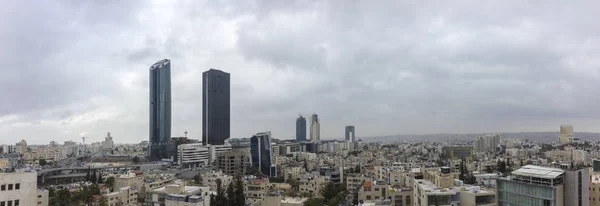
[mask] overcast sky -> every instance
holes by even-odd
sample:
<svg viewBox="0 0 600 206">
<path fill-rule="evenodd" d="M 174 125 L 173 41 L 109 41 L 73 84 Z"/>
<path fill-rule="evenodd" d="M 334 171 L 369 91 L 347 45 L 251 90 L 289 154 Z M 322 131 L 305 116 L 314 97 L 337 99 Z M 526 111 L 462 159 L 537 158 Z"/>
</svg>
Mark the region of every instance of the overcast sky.
<svg viewBox="0 0 600 206">
<path fill-rule="evenodd" d="M 600 132 L 600 12 L 600 1 L 436 1 L 430 4 L 423 1 L 278 1 L 226 1 L 83 1 L 8 1 L 0 9 L 0 84 L 0 144 L 12 144 L 23 138 L 31 143 L 72 140 L 81 141 L 81 134 L 100 142 L 108 131 L 118 142 L 137 142 L 148 139 L 148 88 L 149 66 L 165 57 L 172 60 L 172 136 L 182 136 L 186 128 L 192 138 L 201 138 L 201 72 L 215 68 L 231 73 L 231 133 L 233 137 L 248 137 L 255 133 L 270 130 L 277 138 L 294 138 L 297 114 L 316 113 L 320 115 L 322 138 L 341 138 L 346 125 L 356 125 L 357 136 L 446 133 L 557 131 L 560 124 L 573 124 L 575 131 Z"/>
</svg>

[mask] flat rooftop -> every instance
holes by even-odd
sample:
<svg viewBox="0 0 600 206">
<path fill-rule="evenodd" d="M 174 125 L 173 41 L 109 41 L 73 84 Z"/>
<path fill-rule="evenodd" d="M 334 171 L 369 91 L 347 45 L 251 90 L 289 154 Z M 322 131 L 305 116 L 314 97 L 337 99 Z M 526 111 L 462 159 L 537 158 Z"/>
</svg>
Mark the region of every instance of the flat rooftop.
<svg viewBox="0 0 600 206">
<path fill-rule="evenodd" d="M 495 194 L 495 192 L 482 189 L 478 186 L 472 186 L 468 185 L 460 186 L 454 186 L 446 188 L 439 188 L 429 180 L 418 180 L 419 184 L 426 194 L 447 195 L 454 195 L 461 192 L 467 192 L 474 193 L 473 191 L 478 191 L 475 193 L 481 194 Z M 466 190 L 461 190 L 461 188 L 463 188 Z"/>
<path fill-rule="evenodd" d="M 527 176 L 540 178 L 547 179 L 553 179 L 558 177 L 563 174 L 564 174 L 564 171 L 560 169 L 554 168 L 544 167 L 532 165 L 526 165 L 516 170 L 511 173 L 512 175 Z"/>
</svg>

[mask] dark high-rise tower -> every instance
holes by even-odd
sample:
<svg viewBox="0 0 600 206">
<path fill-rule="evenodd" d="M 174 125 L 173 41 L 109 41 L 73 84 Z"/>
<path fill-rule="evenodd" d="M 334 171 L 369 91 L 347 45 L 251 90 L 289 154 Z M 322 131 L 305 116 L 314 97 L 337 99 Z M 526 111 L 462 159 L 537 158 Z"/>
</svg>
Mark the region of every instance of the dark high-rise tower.
<svg viewBox="0 0 600 206">
<path fill-rule="evenodd" d="M 354 142 L 356 141 L 355 138 L 355 127 L 353 126 L 346 126 L 345 129 L 345 140 L 348 141 Z"/>
<path fill-rule="evenodd" d="M 250 151 L 251 155 L 252 165 L 254 167 L 266 175 L 272 176 L 276 176 L 274 171 L 271 171 L 271 167 L 273 166 L 272 160 L 271 145 L 271 131 L 259 133 L 251 137 L 251 146 Z"/>
<path fill-rule="evenodd" d="M 165 158 L 169 158 L 167 152 L 167 148 L 171 135 L 171 95 L 170 60 L 165 59 L 156 63 L 150 67 L 150 90 L 149 125 L 149 156 L 151 161 L 156 161 Z"/>
<path fill-rule="evenodd" d="M 211 69 L 203 73 L 203 85 L 202 96 L 203 94 L 202 107 L 203 112 L 202 115 L 202 141 L 203 145 L 211 144 L 212 145 L 223 145 L 225 140 L 230 137 L 230 74 L 216 69 Z"/>
<path fill-rule="evenodd" d="M 307 132 L 306 123 L 306 119 L 301 115 L 300 114 L 296 121 L 296 140 L 299 141 L 306 141 L 306 130 Z"/>
</svg>

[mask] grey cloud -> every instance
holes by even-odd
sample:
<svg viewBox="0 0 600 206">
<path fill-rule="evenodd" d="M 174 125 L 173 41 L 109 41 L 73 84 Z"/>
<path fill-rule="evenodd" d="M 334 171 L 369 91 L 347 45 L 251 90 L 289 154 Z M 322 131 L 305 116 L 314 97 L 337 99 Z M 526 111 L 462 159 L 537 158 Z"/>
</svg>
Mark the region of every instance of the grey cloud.
<svg viewBox="0 0 600 206">
<path fill-rule="evenodd" d="M 577 124 L 588 122 L 600 112 L 594 103 L 600 101 L 597 95 L 599 58 L 597 12 L 598 2 L 590 1 L 580 4 L 566 4 L 562 2 L 496 2 L 458 1 L 415 4 L 407 1 L 374 2 L 366 1 L 256 1 L 179 1 L 156 4 L 146 1 L 74 1 L 63 3 L 12 3 L 0 10 L 0 42 L 6 50 L 0 50 L 1 82 L 0 95 L 12 98 L 0 104 L 0 117 L 15 113 L 36 131 L 72 134 L 87 131 L 100 134 L 110 130 L 136 141 L 144 139 L 147 131 L 147 70 L 149 65 L 162 58 L 173 60 L 174 131 L 188 130 L 196 136 L 200 135 L 201 72 L 209 68 L 218 68 L 232 73 L 232 134 L 237 137 L 271 129 L 277 137 L 291 137 L 294 133 L 294 120 L 297 113 L 318 113 L 323 120 L 323 137 L 340 137 L 345 124 L 356 125 L 360 136 L 411 133 L 515 131 L 530 128 L 556 128 L 558 122 Z M 1 130 L 17 135 L 31 134 L 4 125 Z M 102 115 L 117 115 L 117 120 L 91 120 Z M 63 124 L 58 129 L 48 124 L 51 119 Z M 120 81 L 131 81 L 135 88 L 125 88 Z M 131 80 L 120 80 L 120 75 L 130 75 Z M 123 104 L 119 108 L 101 104 Z M 582 129 L 593 130 L 590 122 Z M 79 125 L 90 120 L 90 127 Z M 96 102 L 98 96 L 109 100 Z M 514 122 L 533 125 L 525 127 Z"/>
</svg>

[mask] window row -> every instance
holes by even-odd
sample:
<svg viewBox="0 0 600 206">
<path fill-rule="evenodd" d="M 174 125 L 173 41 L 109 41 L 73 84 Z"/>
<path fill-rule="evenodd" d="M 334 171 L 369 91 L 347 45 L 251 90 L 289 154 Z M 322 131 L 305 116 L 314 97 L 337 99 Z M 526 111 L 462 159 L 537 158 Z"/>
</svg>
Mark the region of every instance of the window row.
<svg viewBox="0 0 600 206">
<path fill-rule="evenodd" d="M 13 190 L 13 189 L 15 190 L 19 190 L 20 188 L 20 183 L 15 183 L 17 184 L 4 184 L 0 185 L 0 191 Z"/>
</svg>

